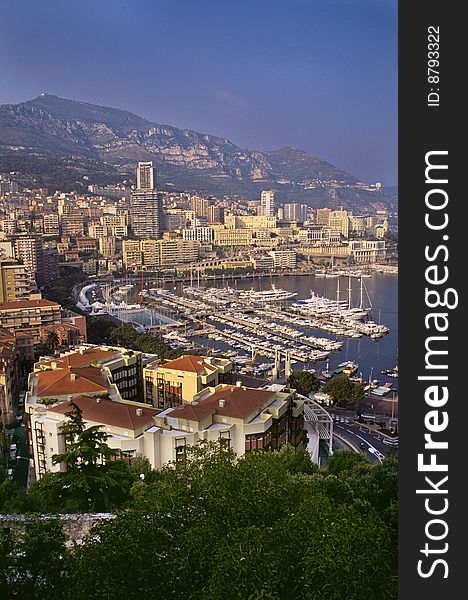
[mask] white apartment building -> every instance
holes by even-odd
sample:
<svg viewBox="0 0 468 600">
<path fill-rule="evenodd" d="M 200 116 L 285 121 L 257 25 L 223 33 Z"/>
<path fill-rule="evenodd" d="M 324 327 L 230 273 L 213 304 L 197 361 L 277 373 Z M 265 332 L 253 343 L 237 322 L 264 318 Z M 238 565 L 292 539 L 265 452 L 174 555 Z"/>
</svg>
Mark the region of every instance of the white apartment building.
<svg viewBox="0 0 468 600">
<path fill-rule="evenodd" d="M 253 242 L 253 229 L 239 229 L 223 228 L 219 227 L 214 229 L 214 245 L 219 246 L 250 246 Z"/>
<path fill-rule="evenodd" d="M 251 229 L 255 230 L 262 229 L 273 229 L 277 227 L 277 219 L 275 216 L 267 215 L 225 215 L 224 222 L 225 226 L 231 229 Z"/>
<path fill-rule="evenodd" d="M 302 224 L 307 218 L 307 205 L 298 203 L 286 203 L 283 207 L 283 219 L 290 221 L 296 221 Z"/>
<path fill-rule="evenodd" d="M 353 240 L 349 242 L 349 250 L 350 254 L 356 263 L 362 264 L 380 262 L 385 261 L 386 255 L 386 242 L 383 240 Z"/>
<path fill-rule="evenodd" d="M 214 441 L 222 440 L 239 456 L 256 449 L 277 449 L 287 442 L 299 448 L 304 438 L 303 401 L 296 396 L 294 390 L 288 390 L 283 386 L 260 389 L 254 389 L 221 384 L 213 388 L 205 388 L 193 403 L 161 411 L 138 403 L 121 400 L 115 386 L 108 388 L 109 397 L 96 391 L 59 398 L 53 403 L 41 402 L 41 398 L 33 395 L 38 389 L 37 383 L 33 383 L 26 397 L 26 409 L 28 416 L 28 435 L 33 454 L 36 477 L 40 478 L 48 471 L 56 472 L 65 469 L 62 464 L 53 465 L 52 460 L 53 455 L 63 452 L 65 447 L 60 428 L 66 420 L 65 414 L 71 410 L 70 399 L 80 407 L 85 421 L 89 426 L 98 425 L 110 436 L 107 442 L 111 447 L 130 457 L 140 455 L 148 458 L 153 468 L 157 469 L 170 462 L 176 462 L 185 458 L 188 446 L 195 445 L 201 440 Z M 86 387 L 86 382 L 82 382 L 82 387 Z"/>
<path fill-rule="evenodd" d="M 297 253 L 293 250 L 275 250 L 268 253 L 273 258 L 274 268 L 280 268 L 295 269 L 297 265 Z"/>
<path fill-rule="evenodd" d="M 175 265 L 196 262 L 200 255 L 201 242 L 177 238 L 173 240 L 157 240 L 153 239 L 137 240 L 123 240 L 122 247 L 123 261 L 126 268 L 136 270 L 143 268 L 146 270 L 151 270 L 160 267 L 171 267 Z"/>
<path fill-rule="evenodd" d="M 275 216 L 275 209 L 276 211 L 275 202 L 275 192 L 270 190 L 265 190 L 261 192 L 260 205 L 260 215 L 265 216 Z"/>
<path fill-rule="evenodd" d="M 214 240 L 214 231 L 212 227 L 207 227 L 200 226 L 188 229 L 182 230 L 183 240 L 196 241 L 212 244 Z"/>
<path fill-rule="evenodd" d="M 297 234 L 298 240 L 301 244 L 338 244 L 341 240 L 341 234 L 339 230 L 325 226 L 319 226 L 318 225 L 298 230 Z"/>
</svg>

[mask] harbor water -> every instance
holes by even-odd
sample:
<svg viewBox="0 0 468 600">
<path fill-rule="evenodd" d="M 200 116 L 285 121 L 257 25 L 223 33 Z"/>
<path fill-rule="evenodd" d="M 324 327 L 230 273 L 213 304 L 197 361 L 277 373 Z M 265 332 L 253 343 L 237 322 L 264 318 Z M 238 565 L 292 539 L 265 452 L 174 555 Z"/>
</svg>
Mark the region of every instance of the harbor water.
<svg viewBox="0 0 468 600">
<path fill-rule="evenodd" d="M 397 388 L 397 382 L 381 374 L 381 370 L 389 370 L 396 366 L 398 358 L 398 276 L 375 273 L 364 281 L 369 297 L 365 294 L 364 303 L 369 306 L 369 298 L 373 307 L 369 317 L 377 323 L 381 322 L 389 327 L 389 333 L 378 339 L 372 339 L 367 336 L 356 339 L 334 335 L 318 329 L 309 329 L 305 331 L 309 334 L 343 341 L 342 351 L 331 353 L 329 360 L 330 371 L 336 369 L 340 363 L 350 360 L 359 363 L 358 374 L 362 373 L 363 379 L 368 380 L 370 376 L 383 382 L 392 381 Z M 273 278 L 257 278 L 253 280 L 240 279 L 229 283 L 234 288 L 247 290 L 252 289 L 260 291 L 270 289 L 273 282 L 276 288 L 298 293 L 295 300 L 310 298 L 311 290 L 318 295 L 331 299 L 337 299 L 337 281 L 340 280 L 340 296 L 343 301 L 348 299 L 348 277 L 326 279 L 309 276 L 282 276 Z M 360 279 L 351 278 L 352 294 L 352 306 L 358 306 L 360 301 Z M 210 287 L 220 287 L 224 285 L 222 281 L 208 283 Z M 318 371 L 325 368 L 325 362 L 318 363 L 315 367 Z"/>
<path fill-rule="evenodd" d="M 356 375 L 362 374 L 363 380 L 378 379 L 381 383 L 392 382 L 397 388 L 397 380 L 388 378 L 380 372 L 392 369 L 397 365 L 398 355 L 398 277 L 393 274 L 374 273 L 364 280 L 363 306 L 372 306 L 369 318 L 388 327 L 389 333 L 376 339 L 365 336 L 355 339 L 338 335 L 315 328 L 304 328 L 303 332 L 308 335 L 333 339 L 343 342 L 342 350 L 330 353 L 329 362 L 330 371 L 337 369 L 340 364 L 346 361 L 353 361 L 359 365 Z M 227 281 L 220 280 L 200 281 L 200 287 L 230 287 L 240 290 L 248 290 L 263 291 L 271 289 L 273 285 L 278 289 L 296 292 L 295 301 L 310 298 L 312 290 L 316 295 L 336 301 L 338 282 L 340 287 L 339 298 L 348 301 L 348 288 L 351 284 L 351 306 L 358 307 L 361 301 L 360 279 L 344 277 L 334 278 L 317 278 L 312 275 L 302 276 L 292 276 L 262 277 L 246 279 L 241 277 Z M 205 339 L 196 340 L 209 348 L 225 350 L 229 348 L 226 343 Z M 166 283 L 165 288 L 181 296 L 186 285 L 179 283 Z M 144 311 L 136 318 L 132 317 L 133 322 L 138 321 L 143 325 L 149 325 L 149 311 Z M 324 369 L 327 361 L 322 361 L 311 365 L 317 372 Z M 293 368 L 303 368 L 303 364 L 297 363 Z M 136 287 L 131 295 L 136 297 L 137 292 Z M 150 281 L 145 284 L 150 288 Z M 274 307 L 280 310 L 279 304 Z"/>
</svg>

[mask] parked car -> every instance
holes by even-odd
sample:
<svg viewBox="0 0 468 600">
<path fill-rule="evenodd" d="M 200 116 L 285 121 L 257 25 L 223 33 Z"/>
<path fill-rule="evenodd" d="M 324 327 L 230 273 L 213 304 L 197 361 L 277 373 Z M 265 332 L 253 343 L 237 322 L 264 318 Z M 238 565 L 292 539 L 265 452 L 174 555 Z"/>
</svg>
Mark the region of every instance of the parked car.
<svg viewBox="0 0 468 600">
<path fill-rule="evenodd" d="M 17 451 L 17 447 L 16 443 L 12 443 L 10 446 L 10 453 L 9 451 L 10 459 L 12 460 L 16 460 Z"/>
</svg>

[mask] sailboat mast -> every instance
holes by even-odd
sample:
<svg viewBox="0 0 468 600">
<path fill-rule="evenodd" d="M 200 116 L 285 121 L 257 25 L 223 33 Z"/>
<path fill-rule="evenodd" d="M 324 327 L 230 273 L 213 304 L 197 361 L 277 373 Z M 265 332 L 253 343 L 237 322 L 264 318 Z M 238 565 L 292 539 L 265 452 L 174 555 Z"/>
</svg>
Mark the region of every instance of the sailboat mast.
<svg viewBox="0 0 468 600">
<path fill-rule="evenodd" d="M 363 307 L 363 279 L 361 275 L 360 282 L 360 304 L 359 308 L 362 309 Z"/>
<path fill-rule="evenodd" d="M 367 299 L 369 303 L 369 309 L 370 311 L 373 307 L 372 305 L 372 301 L 371 299 L 367 288 L 364 282 L 363 281 L 363 286 L 364 290 L 366 293 Z"/>
<path fill-rule="evenodd" d="M 337 281 L 337 304 L 339 304 L 340 300 L 340 279 L 338 276 Z"/>
<path fill-rule="evenodd" d="M 352 301 L 352 294 L 351 281 L 351 277 L 352 276 L 348 275 L 348 309 L 351 309 Z"/>
<path fill-rule="evenodd" d="M 144 274 L 142 269 L 141 273 L 141 277 L 140 292 L 140 303 L 144 302 L 143 301 L 144 280 Z"/>
</svg>

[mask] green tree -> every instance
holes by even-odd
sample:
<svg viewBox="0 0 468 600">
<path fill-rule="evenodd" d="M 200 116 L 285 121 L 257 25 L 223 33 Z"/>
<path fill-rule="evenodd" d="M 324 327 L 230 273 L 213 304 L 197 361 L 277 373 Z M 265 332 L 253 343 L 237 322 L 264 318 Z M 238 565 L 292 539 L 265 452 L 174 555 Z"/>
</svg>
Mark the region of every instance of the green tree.
<svg viewBox="0 0 468 600">
<path fill-rule="evenodd" d="M 396 536 L 397 518 L 398 474 L 398 462 L 393 458 L 387 458 L 381 463 L 371 463 L 362 455 L 349 451 L 338 450 L 334 453 L 328 464 L 327 471 L 349 486 L 352 490 L 352 494 L 355 499 L 371 505 L 393 529 Z"/>
<path fill-rule="evenodd" d="M 280 449 L 280 450 L 273 455 L 286 469 L 289 474 L 310 474 L 318 472 L 318 468 L 311 460 L 309 452 L 306 449 L 296 448 L 289 444 L 285 444 Z"/>
<path fill-rule="evenodd" d="M 100 429 L 103 427 L 99 425 L 95 426 L 87 427 L 82 415 L 82 411 L 76 403 L 70 402 L 72 410 L 64 414 L 69 419 L 60 428 L 60 433 L 64 437 L 66 448 L 64 453 L 55 455 L 51 458 L 54 464 L 64 463 L 68 469 L 83 469 L 90 466 L 95 466 L 104 459 L 110 459 L 117 455 L 117 451 L 110 448 L 106 443 L 110 435 Z"/>
<path fill-rule="evenodd" d="M 8 595 L 11 590 L 9 586 L 12 578 L 13 568 L 14 545 L 13 536 L 10 530 L 2 527 L 0 530 L 0 598 L 8 598 Z"/>
<path fill-rule="evenodd" d="M 51 350 L 52 354 L 59 346 L 59 339 L 57 334 L 55 331 L 51 331 L 47 333 L 46 343 Z"/>
<path fill-rule="evenodd" d="M 208 599 L 274 599 L 361 600 L 364 589 L 369 597 L 381 600 L 393 600 L 396 596 L 396 540 L 391 524 L 381 517 L 377 508 L 380 493 L 387 497 L 387 504 L 396 501 L 396 490 L 389 484 L 389 471 L 379 472 L 364 457 L 352 460 L 347 452 L 336 457 L 333 474 L 327 469 L 318 470 L 306 455 L 286 446 L 278 452 L 250 452 L 237 461 L 227 447 L 207 442 L 194 448 L 187 448 L 186 459 L 162 469 L 156 481 L 136 483 L 132 490 L 132 502 L 113 521 L 98 524 L 84 545 L 78 548 L 74 556 L 72 595 L 92 600 L 105 597 L 110 588 L 114 598 L 130 600 L 145 597 Z M 365 477 L 373 488 L 372 494 L 361 488 Z"/>
<path fill-rule="evenodd" d="M 118 326 L 109 318 L 101 317 L 87 317 L 87 324 L 88 336 L 91 341 L 98 344 L 108 342 L 110 341 L 110 337 L 112 330 Z"/>
<path fill-rule="evenodd" d="M 334 475 L 339 476 L 354 469 L 356 465 L 368 464 L 366 458 L 361 454 L 346 450 L 336 450 L 330 458 L 328 464 L 328 472 Z"/>
<path fill-rule="evenodd" d="M 1 577 L 0 590 L 5 598 L 15 597 L 34 598 L 41 600 L 63 600 L 68 583 L 69 554 L 65 545 L 65 537 L 62 530 L 62 523 L 58 520 L 45 520 L 38 518 L 32 518 L 25 525 L 23 540 L 2 532 L 0 550 L 0 569 Z"/>
<path fill-rule="evenodd" d="M 42 340 L 36 347 L 35 354 L 36 358 L 43 356 L 53 355 L 59 346 L 59 339 L 57 333 L 53 331 L 49 331 L 47 335 L 45 340 Z"/>
<path fill-rule="evenodd" d="M 314 374 L 309 371 L 304 370 L 302 371 L 297 370 L 293 370 L 288 380 L 289 385 L 293 388 L 297 390 L 301 395 L 307 396 L 313 391 L 317 391 L 320 386 L 320 381 Z"/>
<path fill-rule="evenodd" d="M 80 407 L 72 402 L 72 410 L 65 414 L 68 419 L 61 428 L 61 434 L 65 437 L 66 451 L 51 458 L 54 464 L 63 463 L 66 467 L 65 471 L 47 474 L 31 487 L 31 495 L 46 510 L 55 511 L 108 511 L 119 507 L 126 501 L 135 478 L 127 463 L 116 459 L 118 453 L 107 445 L 108 434 L 100 430 L 101 426 L 86 427 Z"/>
<path fill-rule="evenodd" d="M 156 481 L 160 478 L 159 472 L 153 469 L 149 460 L 145 457 L 137 456 L 131 460 L 130 467 L 130 471 L 133 477 L 136 482 L 152 483 Z"/>
<path fill-rule="evenodd" d="M 343 375 L 331 379 L 322 387 L 323 391 L 331 396 L 335 404 L 339 406 L 346 406 L 348 402 L 354 401 L 358 402 L 364 400 L 364 389 L 360 384 L 350 381 L 348 377 Z"/>
<path fill-rule="evenodd" d="M 6 535 L 0 551 L 0 584 L 15 582 L 15 595 L 42 598 L 50 588 L 49 598 L 84 598 L 91 600 L 112 597 L 116 600 L 134 600 L 142 598 L 238 599 L 361 600 L 363 593 L 377 600 L 392 600 L 396 597 L 397 533 L 397 462 L 389 459 L 377 464 L 349 451 L 336 451 L 326 469 L 319 469 L 311 463 L 308 453 L 285 444 L 278 452 L 253 451 L 238 459 L 225 443 L 205 441 L 194 447 L 188 446 L 182 458 L 155 473 L 145 459 L 137 458 L 127 470 L 133 483 L 130 494 L 113 520 L 99 522 L 80 546 L 69 555 L 64 551 L 63 535 L 57 526 L 42 522 L 34 523 L 28 535 L 28 551 Z M 54 495 L 70 484 L 61 477 L 87 468 L 98 469 L 104 466 L 96 458 L 104 438 L 93 437 L 92 449 L 83 454 L 73 450 L 85 427 L 78 409 L 73 409 L 65 430 L 71 442 L 67 453 L 67 472 L 47 475 L 37 485 L 55 485 Z"/>
</svg>

